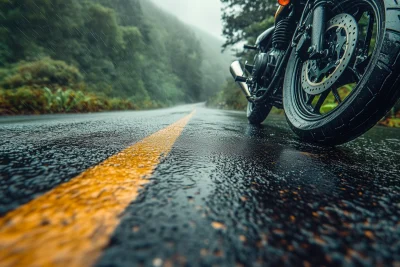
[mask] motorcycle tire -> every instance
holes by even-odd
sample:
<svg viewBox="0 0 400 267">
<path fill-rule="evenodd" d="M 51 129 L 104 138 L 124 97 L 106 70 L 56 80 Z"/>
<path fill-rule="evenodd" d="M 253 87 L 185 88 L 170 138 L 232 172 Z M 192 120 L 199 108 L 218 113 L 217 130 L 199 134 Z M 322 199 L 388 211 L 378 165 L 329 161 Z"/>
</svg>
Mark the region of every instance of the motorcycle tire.
<svg viewBox="0 0 400 267">
<path fill-rule="evenodd" d="M 351 93 L 336 109 L 329 113 L 321 116 L 308 117 L 299 103 L 296 90 L 300 90 L 298 73 L 302 63 L 294 51 L 291 55 L 286 71 L 284 83 L 284 107 L 287 120 L 293 131 L 303 140 L 329 146 L 342 144 L 350 141 L 360 136 L 378 123 L 390 110 L 396 103 L 400 96 L 400 1 L 386 0 L 356 0 L 369 5 L 374 8 L 377 28 L 376 45 L 363 75 Z M 336 5 L 343 7 L 352 5 L 354 0 L 336 0 Z"/>
<path fill-rule="evenodd" d="M 249 123 L 255 125 L 259 125 L 263 122 L 264 122 L 267 117 L 271 111 L 272 107 L 268 105 L 264 104 L 257 105 L 253 103 L 249 102 L 248 101 L 247 110 L 247 116 Z"/>
</svg>

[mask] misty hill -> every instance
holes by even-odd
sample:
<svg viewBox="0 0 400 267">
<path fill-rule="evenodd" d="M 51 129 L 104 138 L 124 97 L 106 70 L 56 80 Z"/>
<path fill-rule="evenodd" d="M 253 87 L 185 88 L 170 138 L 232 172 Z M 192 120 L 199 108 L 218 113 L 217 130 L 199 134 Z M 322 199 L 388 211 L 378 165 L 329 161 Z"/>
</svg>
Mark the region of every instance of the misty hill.
<svg viewBox="0 0 400 267">
<path fill-rule="evenodd" d="M 184 31 L 189 30 L 191 35 L 198 39 L 202 52 L 202 62 L 200 70 L 204 78 L 202 100 L 206 99 L 210 96 L 215 94 L 216 91 L 220 91 L 224 85 L 229 74 L 229 66 L 232 60 L 232 58 L 227 51 L 225 54 L 221 53 L 223 41 L 204 31 L 194 26 L 185 24 L 173 15 L 159 7 L 151 1 L 146 0 L 142 0 L 142 4 L 144 12 L 158 28 L 163 27 L 167 29 L 177 28 Z"/>
<path fill-rule="evenodd" d="M 221 49 L 223 44 L 223 41 L 204 31 L 195 27 L 191 26 L 197 37 L 200 40 L 201 46 L 204 52 L 204 56 L 202 66 L 202 72 L 207 78 L 211 86 L 205 88 L 207 96 L 213 96 L 216 92 L 220 91 L 225 84 L 226 83 L 226 79 L 231 77 L 229 73 L 229 67 L 234 58 L 227 50 L 225 53 L 221 53 Z"/>
<path fill-rule="evenodd" d="M 216 62 L 223 63 L 223 64 L 230 63 L 232 63 L 230 62 L 236 58 L 228 51 L 221 53 L 223 43 L 224 43 L 223 39 L 219 39 L 203 30 L 194 26 L 190 25 L 189 27 L 193 30 L 197 37 L 200 41 L 202 45 L 203 50 L 204 50 L 208 53 L 209 57 L 210 57 L 214 58 Z"/>
<path fill-rule="evenodd" d="M 220 88 L 226 76 L 227 65 L 218 52 L 218 42 L 190 28 L 174 17 L 158 8 L 148 1 L 136 0 L 69 0 L 57 1 L 38 0 L 34 1 L 0 1 L 0 83 L 0 92 L 3 96 L 15 92 L 23 92 L 15 97 L 22 97 L 28 93 L 42 97 L 38 91 L 46 87 L 51 91 L 65 91 L 69 88 L 73 91 L 91 92 L 109 98 L 121 98 L 131 102 L 137 107 L 145 107 L 171 105 L 177 103 L 203 101 L 212 93 Z"/>
</svg>

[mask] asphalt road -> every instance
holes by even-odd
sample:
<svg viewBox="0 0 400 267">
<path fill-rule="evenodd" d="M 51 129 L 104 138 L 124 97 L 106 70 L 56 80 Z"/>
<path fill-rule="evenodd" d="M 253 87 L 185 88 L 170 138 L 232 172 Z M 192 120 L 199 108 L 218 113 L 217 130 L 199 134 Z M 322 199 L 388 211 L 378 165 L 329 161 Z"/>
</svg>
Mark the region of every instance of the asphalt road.
<svg viewBox="0 0 400 267">
<path fill-rule="evenodd" d="M 324 148 L 302 143 L 290 130 L 282 116 L 272 116 L 259 128 L 248 124 L 244 113 L 209 109 L 201 105 L 187 105 L 163 110 L 76 115 L 25 116 L 0 118 L 0 216 L 5 216 L 67 182 L 91 167 L 97 165 L 111 156 L 170 125 L 196 110 L 179 136 L 168 155 L 161 160 L 146 184 L 118 217 L 119 221 L 94 264 L 100 266 L 220 266 L 345 265 L 349 266 L 388 265 L 400 266 L 400 130 L 376 127 L 354 142 L 335 148 Z M 0 232 L 0 246 L 5 252 L 7 239 Z M 23 216 L 17 219 L 25 224 Z M 49 253 L 58 253 L 56 248 Z M 33 209 L 31 213 L 41 213 Z"/>
</svg>

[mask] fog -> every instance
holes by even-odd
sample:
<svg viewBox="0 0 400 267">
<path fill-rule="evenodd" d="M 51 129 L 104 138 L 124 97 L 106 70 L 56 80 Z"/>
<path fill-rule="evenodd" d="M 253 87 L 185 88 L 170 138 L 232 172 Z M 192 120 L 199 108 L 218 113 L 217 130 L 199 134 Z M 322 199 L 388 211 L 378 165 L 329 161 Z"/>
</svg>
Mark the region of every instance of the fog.
<svg viewBox="0 0 400 267">
<path fill-rule="evenodd" d="M 193 25 L 213 35 L 222 39 L 222 30 L 221 13 L 221 9 L 222 5 L 219 0 L 151 0 L 160 7 L 178 17 L 179 19 L 188 24 Z"/>
</svg>

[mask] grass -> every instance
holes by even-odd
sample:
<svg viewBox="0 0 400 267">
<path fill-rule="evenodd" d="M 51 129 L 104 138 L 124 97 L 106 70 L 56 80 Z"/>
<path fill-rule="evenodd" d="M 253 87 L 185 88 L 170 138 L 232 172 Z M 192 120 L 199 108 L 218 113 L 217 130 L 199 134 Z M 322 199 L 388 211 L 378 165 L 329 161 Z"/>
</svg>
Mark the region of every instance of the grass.
<svg viewBox="0 0 400 267">
<path fill-rule="evenodd" d="M 129 100 L 114 98 L 109 99 L 105 97 L 97 95 L 93 93 L 87 93 L 70 89 L 66 89 L 60 88 L 54 91 L 46 87 L 41 89 L 37 89 L 26 87 L 21 87 L 17 89 L 0 89 L 0 115 L 36 114 L 67 113 L 80 113 L 119 110 L 134 110 L 140 108 Z"/>
<path fill-rule="evenodd" d="M 388 118 L 380 122 L 380 125 L 389 127 L 400 128 L 400 117 L 396 118 Z"/>
<path fill-rule="evenodd" d="M 84 83 L 82 75 L 77 68 L 64 62 L 45 57 L 39 60 L 30 62 L 22 61 L 0 69 L 0 115 L 38 114 L 65 113 L 79 113 L 122 110 L 129 110 L 157 108 L 164 106 L 158 101 L 153 101 L 147 97 L 138 98 L 133 97 L 125 99 L 121 98 L 115 98 L 107 96 L 101 88 L 90 88 Z"/>
</svg>

